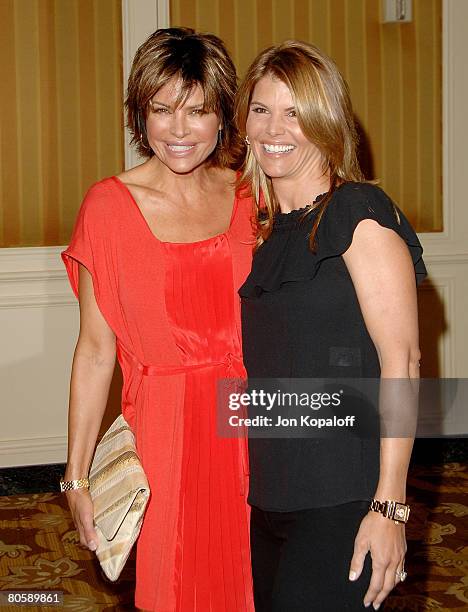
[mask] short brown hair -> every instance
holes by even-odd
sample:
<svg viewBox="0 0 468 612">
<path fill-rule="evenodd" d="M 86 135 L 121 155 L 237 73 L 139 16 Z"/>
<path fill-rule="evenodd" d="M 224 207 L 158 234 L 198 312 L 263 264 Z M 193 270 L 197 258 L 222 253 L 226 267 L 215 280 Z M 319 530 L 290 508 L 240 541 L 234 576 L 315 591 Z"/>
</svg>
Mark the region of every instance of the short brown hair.
<svg viewBox="0 0 468 612">
<path fill-rule="evenodd" d="M 312 247 L 318 224 L 334 190 L 344 181 L 364 181 L 357 158 L 357 135 L 348 87 L 334 62 L 316 47 L 308 43 L 294 40 L 287 41 L 262 51 L 253 62 L 239 87 L 236 103 L 236 119 L 240 132 L 244 136 L 253 90 L 260 79 L 269 75 L 287 84 L 293 98 L 299 124 L 303 133 L 321 151 L 323 162 L 323 171 L 330 174 L 330 189 L 327 195 L 321 202 L 321 208 L 311 236 Z M 263 193 L 268 218 L 258 221 L 259 244 L 271 234 L 274 214 L 280 210 L 272 188 L 271 179 L 265 175 L 249 148 L 240 182 L 250 183 L 258 208 L 260 204 L 260 192 Z"/>
<path fill-rule="evenodd" d="M 221 39 L 211 34 L 200 34 L 189 28 L 178 28 L 157 29 L 140 47 L 136 53 L 129 78 L 125 104 L 127 112 L 127 124 L 132 136 L 132 141 L 141 156 L 150 157 L 154 155 L 148 143 L 146 131 L 146 119 L 148 115 L 150 101 L 157 91 L 175 77 L 181 79 L 182 85 L 177 104 L 183 104 L 196 84 L 200 85 L 204 94 L 205 110 L 218 114 L 222 127 L 218 143 L 209 160 L 212 166 L 237 168 L 240 164 L 245 150 L 233 120 L 234 110 L 234 100 L 237 87 L 237 76 L 235 67 Z"/>
</svg>

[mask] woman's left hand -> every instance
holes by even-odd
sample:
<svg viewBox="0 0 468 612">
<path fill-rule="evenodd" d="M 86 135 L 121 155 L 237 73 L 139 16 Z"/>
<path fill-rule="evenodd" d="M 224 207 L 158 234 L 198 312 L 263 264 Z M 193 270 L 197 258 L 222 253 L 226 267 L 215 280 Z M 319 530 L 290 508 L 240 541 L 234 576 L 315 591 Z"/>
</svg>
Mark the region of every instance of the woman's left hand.
<svg viewBox="0 0 468 612">
<path fill-rule="evenodd" d="M 372 562 L 372 574 L 370 584 L 364 599 L 364 605 L 367 607 L 373 604 L 374 609 L 377 610 L 396 584 L 400 582 L 399 572 L 403 571 L 405 554 L 407 549 L 405 534 L 405 528 L 403 524 L 396 524 L 391 520 L 375 512 L 369 512 L 362 521 L 355 540 L 354 551 L 350 566 L 350 580 L 357 580 L 362 571 L 366 555 L 370 551 Z"/>
</svg>

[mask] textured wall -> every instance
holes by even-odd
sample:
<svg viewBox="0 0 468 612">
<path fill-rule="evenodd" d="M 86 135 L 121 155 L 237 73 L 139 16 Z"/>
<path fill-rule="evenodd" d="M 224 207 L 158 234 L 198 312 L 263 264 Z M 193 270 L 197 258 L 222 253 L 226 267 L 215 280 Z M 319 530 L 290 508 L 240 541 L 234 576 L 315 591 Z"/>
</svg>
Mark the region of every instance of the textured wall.
<svg viewBox="0 0 468 612">
<path fill-rule="evenodd" d="M 227 43 L 241 75 L 257 53 L 265 47 L 288 38 L 297 38 L 314 43 L 334 58 L 350 86 L 357 117 L 365 133 L 363 140 L 369 153 L 363 157 L 368 176 L 373 175 L 403 209 L 420 232 L 442 230 L 441 123 L 442 86 L 441 77 L 441 0 L 413 0 L 413 22 L 409 24 L 380 24 L 380 0 L 171 0 L 171 24 L 188 26 L 218 34 Z"/>
<path fill-rule="evenodd" d="M 2 60 L 2 91 L 0 101 L 0 247 L 59 245 L 67 243 L 79 203 L 86 188 L 98 178 L 117 172 L 123 167 L 121 2 L 117 0 L 0 0 L 0 56 Z"/>
</svg>

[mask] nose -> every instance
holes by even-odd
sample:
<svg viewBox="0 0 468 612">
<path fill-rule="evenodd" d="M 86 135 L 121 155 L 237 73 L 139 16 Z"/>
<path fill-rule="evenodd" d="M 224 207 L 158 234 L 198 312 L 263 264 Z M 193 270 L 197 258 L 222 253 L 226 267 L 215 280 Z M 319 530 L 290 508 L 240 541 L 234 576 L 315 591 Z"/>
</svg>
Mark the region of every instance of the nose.
<svg viewBox="0 0 468 612">
<path fill-rule="evenodd" d="M 266 131 L 269 135 L 274 136 L 280 135 L 284 133 L 284 127 L 281 116 L 277 114 L 272 113 L 269 118 L 267 125 Z"/>
<path fill-rule="evenodd" d="M 181 139 L 187 135 L 188 135 L 190 131 L 185 113 L 177 110 L 172 113 L 172 118 L 170 129 L 170 133 L 176 137 L 176 138 Z"/>
</svg>

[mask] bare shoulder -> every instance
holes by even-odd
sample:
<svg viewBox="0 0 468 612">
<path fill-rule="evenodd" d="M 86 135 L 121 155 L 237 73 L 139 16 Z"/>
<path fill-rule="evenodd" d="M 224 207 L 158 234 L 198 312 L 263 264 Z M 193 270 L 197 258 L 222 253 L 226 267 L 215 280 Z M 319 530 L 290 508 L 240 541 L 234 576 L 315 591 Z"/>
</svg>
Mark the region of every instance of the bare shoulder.
<svg viewBox="0 0 468 612">
<path fill-rule="evenodd" d="M 393 229 L 381 225 L 374 219 L 367 218 L 360 221 L 354 232 L 351 246 L 345 254 L 353 256 L 357 253 L 373 257 L 386 257 L 395 253 L 404 252 L 405 254 L 408 250 L 404 241 Z"/>
<path fill-rule="evenodd" d="M 125 186 L 137 202 L 143 203 L 160 198 L 165 195 L 155 180 L 154 170 L 148 165 L 148 161 L 128 170 L 124 171 L 116 176 Z"/>
<path fill-rule="evenodd" d="M 121 182 L 125 184 L 132 184 L 136 185 L 145 183 L 148 172 L 148 161 L 146 161 L 134 167 L 126 170 L 116 175 Z"/>
<path fill-rule="evenodd" d="M 377 221 L 370 219 L 364 219 L 357 226 L 354 232 L 351 245 L 343 255 L 343 259 L 350 273 L 355 285 L 361 280 L 367 284 L 371 283 L 371 279 L 382 279 L 394 275 L 400 277 L 405 274 L 414 275 L 413 266 L 410 253 L 404 241 L 394 230 L 381 226 Z"/>
</svg>

